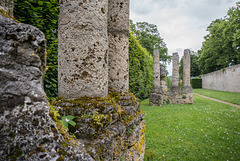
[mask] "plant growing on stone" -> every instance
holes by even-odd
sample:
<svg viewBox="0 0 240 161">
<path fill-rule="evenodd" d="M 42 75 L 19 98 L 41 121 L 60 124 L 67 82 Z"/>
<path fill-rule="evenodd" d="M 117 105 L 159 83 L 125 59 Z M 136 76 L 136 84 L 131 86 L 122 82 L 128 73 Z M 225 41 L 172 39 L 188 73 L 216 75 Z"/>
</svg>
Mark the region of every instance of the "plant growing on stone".
<svg viewBox="0 0 240 161">
<path fill-rule="evenodd" d="M 93 120 L 95 124 L 100 125 L 102 127 L 103 127 L 103 123 L 101 122 L 104 117 L 104 115 L 102 114 L 100 114 L 96 111 L 95 111 L 93 116 L 92 117 Z"/>
<path fill-rule="evenodd" d="M 49 113 L 51 117 L 52 115 L 52 117 L 55 122 L 58 121 L 57 117 L 60 117 L 59 111 L 54 108 L 53 105 L 52 105 L 49 103 L 48 102 L 49 108 Z"/>
<path fill-rule="evenodd" d="M 75 117 L 76 116 L 68 115 L 66 116 L 62 116 L 61 120 L 58 121 L 67 129 L 68 129 L 69 124 L 73 126 L 74 128 L 76 124 L 75 120 L 74 122 L 73 120 Z"/>
</svg>

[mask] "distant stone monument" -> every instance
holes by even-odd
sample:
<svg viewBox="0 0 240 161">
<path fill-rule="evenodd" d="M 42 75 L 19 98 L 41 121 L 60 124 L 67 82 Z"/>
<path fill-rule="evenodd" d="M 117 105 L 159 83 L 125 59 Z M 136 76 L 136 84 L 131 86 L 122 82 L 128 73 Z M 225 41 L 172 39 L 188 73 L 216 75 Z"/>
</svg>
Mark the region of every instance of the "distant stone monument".
<svg viewBox="0 0 240 161">
<path fill-rule="evenodd" d="M 173 53 L 172 60 L 172 89 L 179 89 L 179 57 L 178 53 Z"/>
<path fill-rule="evenodd" d="M 154 93 L 160 90 L 160 65 L 159 61 L 160 63 L 159 56 L 159 50 L 157 50 L 155 49 L 153 53 L 153 85 L 152 92 Z"/>
<path fill-rule="evenodd" d="M 191 67 L 190 66 L 191 63 L 189 62 L 191 61 L 190 56 L 192 55 L 190 55 L 191 53 L 189 49 L 185 49 L 184 51 L 183 62 L 183 89 L 184 93 L 187 93 L 192 92 L 192 88 L 190 82 Z"/>
<path fill-rule="evenodd" d="M 160 90 L 163 92 L 167 92 L 168 90 L 168 88 L 166 84 L 165 80 L 164 80 L 167 75 L 167 73 L 165 69 L 165 66 L 161 64 L 160 67 Z"/>
<path fill-rule="evenodd" d="M 164 67 L 161 65 L 160 69 L 158 65 L 154 64 L 154 71 L 160 70 L 161 75 L 161 79 L 154 77 L 154 79 L 158 79 L 153 81 L 156 82 L 158 81 L 156 80 L 160 80 L 160 88 L 159 90 L 155 90 L 155 84 L 154 82 L 153 89 L 150 93 L 149 102 L 150 106 L 160 106 L 163 104 L 192 104 L 193 102 L 193 93 L 192 88 L 190 84 L 190 51 L 191 50 L 188 49 L 184 50 L 183 65 L 183 87 L 184 88 L 180 89 L 179 84 L 179 58 L 178 53 L 173 53 L 173 69 L 172 74 L 173 72 L 172 79 L 172 87 L 169 91 L 163 78 L 167 75 L 166 74 Z M 159 54 L 158 56 L 154 55 L 153 60 L 154 58 L 154 62 L 158 62 L 159 65 Z"/>
</svg>

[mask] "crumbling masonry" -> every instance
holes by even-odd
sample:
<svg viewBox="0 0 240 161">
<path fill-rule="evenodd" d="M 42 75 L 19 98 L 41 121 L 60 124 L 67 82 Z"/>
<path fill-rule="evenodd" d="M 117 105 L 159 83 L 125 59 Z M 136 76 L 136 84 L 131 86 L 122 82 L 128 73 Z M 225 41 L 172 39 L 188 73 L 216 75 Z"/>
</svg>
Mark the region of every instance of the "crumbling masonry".
<svg viewBox="0 0 240 161">
<path fill-rule="evenodd" d="M 129 0 L 105 0 L 99 1 L 83 0 L 60 0 L 59 33 L 59 96 L 56 100 L 51 102 L 50 109 L 42 86 L 45 66 L 46 41 L 42 32 L 29 25 L 18 23 L 0 14 L 0 120 L 0 144 L 0 160 L 79 160 L 83 161 L 100 160 L 118 161 L 123 160 L 129 161 L 136 160 L 140 161 L 144 160 L 145 140 L 145 127 L 144 114 L 139 108 L 139 104 L 134 95 L 129 92 L 128 81 L 128 37 L 129 15 Z M 64 131 L 58 121 L 62 116 L 75 115 L 76 127 L 69 125 L 68 132 Z M 12 0 L 7 0 L 0 3 L 4 11 L 8 11 L 12 6 Z M 56 112 L 60 114 L 57 118 Z M 74 138 L 69 133 L 74 134 Z"/>
<path fill-rule="evenodd" d="M 183 85 L 182 90 L 179 86 L 179 57 L 178 53 L 173 53 L 172 64 L 173 64 L 172 73 L 172 86 L 171 90 L 168 90 L 165 83 L 164 78 L 165 76 L 166 78 L 166 73 L 164 68 L 159 68 L 159 54 L 158 50 L 154 51 L 153 60 L 154 58 L 153 76 L 153 80 L 154 84 L 150 94 L 149 103 L 152 106 L 160 106 L 164 104 L 192 104 L 193 102 L 193 93 L 192 88 L 190 84 L 190 51 L 191 50 L 188 49 L 184 50 L 183 65 Z M 159 71 L 161 73 L 160 78 L 156 75 L 159 75 Z"/>
</svg>

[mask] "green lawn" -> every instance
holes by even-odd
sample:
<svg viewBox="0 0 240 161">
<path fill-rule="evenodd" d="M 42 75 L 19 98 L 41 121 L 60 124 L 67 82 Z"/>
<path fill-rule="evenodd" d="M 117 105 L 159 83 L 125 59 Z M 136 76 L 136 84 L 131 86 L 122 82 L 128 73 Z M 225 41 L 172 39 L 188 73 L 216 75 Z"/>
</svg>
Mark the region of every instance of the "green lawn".
<svg viewBox="0 0 240 161">
<path fill-rule="evenodd" d="M 240 105 L 240 93 L 229 92 L 219 91 L 214 90 L 202 89 L 194 89 L 192 90 L 196 93 L 210 97 L 221 100 L 235 104 Z"/>
<path fill-rule="evenodd" d="M 146 145 L 145 160 L 157 161 L 158 160 L 173 160 L 180 161 L 178 160 L 189 161 L 205 161 L 203 160 L 215 161 L 240 160 L 240 109 L 213 101 L 194 95 L 194 105 L 166 105 L 158 107 L 156 106 L 148 106 L 148 100 L 141 101 L 141 109 L 145 112 L 146 116 L 145 118 L 147 126 L 146 137 Z"/>
</svg>

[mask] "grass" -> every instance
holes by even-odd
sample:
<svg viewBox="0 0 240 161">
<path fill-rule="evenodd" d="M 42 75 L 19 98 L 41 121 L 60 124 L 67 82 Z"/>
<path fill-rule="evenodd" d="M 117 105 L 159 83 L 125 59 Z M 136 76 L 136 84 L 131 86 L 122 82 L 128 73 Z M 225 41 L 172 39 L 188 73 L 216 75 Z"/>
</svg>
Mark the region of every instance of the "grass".
<svg viewBox="0 0 240 161">
<path fill-rule="evenodd" d="M 240 160 L 240 109 L 194 95 L 194 105 L 166 105 L 158 107 L 156 106 L 148 106 L 148 100 L 141 101 L 141 109 L 145 112 L 146 116 L 145 118 L 147 126 L 146 137 L 146 145 L 145 160 L 155 161 L 162 160 L 174 160 L 178 161 L 181 160 L 186 161 L 190 160 L 199 161 L 209 160 L 214 161 L 225 160 L 223 161 L 232 160 Z"/>
<path fill-rule="evenodd" d="M 212 90 L 204 89 L 193 89 L 194 92 L 202 95 L 217 99 L 228 102 L 235 104 L 240 105 L 240 93 L 229 92 L 221 91 Z"/>
</svg>

